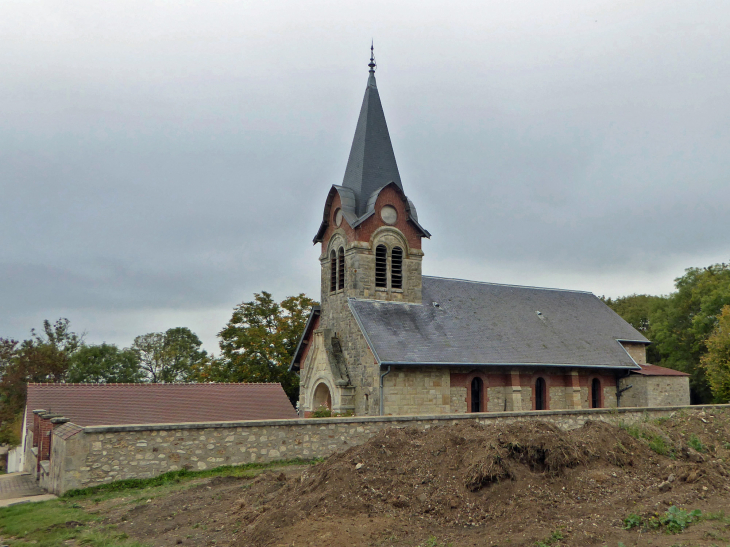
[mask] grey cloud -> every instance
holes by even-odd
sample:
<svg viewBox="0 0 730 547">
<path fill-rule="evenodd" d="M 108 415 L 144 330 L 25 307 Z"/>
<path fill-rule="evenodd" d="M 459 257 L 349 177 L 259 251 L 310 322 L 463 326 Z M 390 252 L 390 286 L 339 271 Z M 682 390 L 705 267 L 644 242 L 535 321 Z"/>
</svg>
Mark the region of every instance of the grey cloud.
<svg viewBox="0 0 730 547">
<path fill-rule="evenodd" d="M 686 267 L 729 258 L 726 234 L 730 232 L 730 107 L 726 96 L 730 81 L 730 8 L 712 1 L 670 6 L 657 1 L 611 6 L 600 2 L 418 3 L 301 6 L 291 3 L 192 2 L 184 4 L 67 1 L 0 5 L 0 69 L 4 75 L 0 96 L 0 336 L 23 337 L 46 312 L 68 316 L 79 330 L 113 332 L 114 341 L 127 345 L 140 329 L 165 327 L 148 319 L 193 321 L 198 310 L 209 346 L 217 329 L 206 323 L 262 289 L 281 297 L 303 291 L 318 296 L 318 249 L 311 245 L 329 185 L 341 182 L 366 80 L 369 39 L 375 36 L 380 91 L 405 191 L 418 207 L 420 221 L 434 236 L 425 246 L 424 272 L 440 274 L 451 262 L 477 273 L 487 264 L 509 271 L 526 264 L 530 284 L 555 283 L 568 269 L 599 293 L 620 290 L 606 278 L 643 280 L 631 289 L 659 293 L 667 281 L 645 282 L 683 261 Z"/>
</svg>

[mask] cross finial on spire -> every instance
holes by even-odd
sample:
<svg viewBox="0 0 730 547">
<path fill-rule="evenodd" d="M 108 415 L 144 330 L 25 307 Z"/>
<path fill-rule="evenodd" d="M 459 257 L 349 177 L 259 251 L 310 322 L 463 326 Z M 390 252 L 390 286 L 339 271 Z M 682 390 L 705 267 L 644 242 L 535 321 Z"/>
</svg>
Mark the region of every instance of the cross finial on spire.
<svg viewBox="0 0 730 547">
<path fill-rule="evenodd" d="M 374 58 L 374 49 L 372 39 L 371 42 L 371 55 L 370 62 L 368 65 L 370 68 L 369 72 L 371 73 L 371 74 L 375 72 L 377 65 Z"/>
</svg>

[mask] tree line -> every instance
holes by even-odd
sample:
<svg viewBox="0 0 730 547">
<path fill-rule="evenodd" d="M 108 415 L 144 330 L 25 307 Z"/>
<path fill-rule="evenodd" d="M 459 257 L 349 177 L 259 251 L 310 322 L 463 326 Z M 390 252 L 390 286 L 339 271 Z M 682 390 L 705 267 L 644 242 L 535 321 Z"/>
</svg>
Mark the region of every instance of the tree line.
<svg viewBox="0 0 730 547">
<path fill-rule="evenodd" d="M 297 402 L 299 382 L 297 374 L 287 371 L 307 319 L 310 309 L 316 302 L 302 294 L 286 298 L 278 304 L 269 292 L 254 293 L 254 300 L 237 305 L 230 320 L 218 334 L 220 341 L 220 356 L 211 355 L 201 348 L 202 343 L 196 334 L 186 327 L 171 328 L 164 332 L 155 332 L 137 336 L 128 348 L 120 348 L 113 344 L 86 344 L 83 334 L 73 333 L 69 320 L 62 318 L 52 323 L 45 319 L 40 332 L 32 328 L 30 338 L 20 341 L 0 337 L 0 443 L 18 443 L 28 383 L 90 383 L 253 382 L 280 382 L 293 404 Z"/>
<path fill-rule="evenodd" d="M 604 302 L 653 342 L 647 347 L 647 362 L 690 373 L 691 403 L 730 402 L 730 265 L 721 263 L 702 268 L 688 268 L 684 275 L 674 280 L 676 292 L 663 296 L 637 294 L 614 299 L 604 297 Z"/>
</svg>

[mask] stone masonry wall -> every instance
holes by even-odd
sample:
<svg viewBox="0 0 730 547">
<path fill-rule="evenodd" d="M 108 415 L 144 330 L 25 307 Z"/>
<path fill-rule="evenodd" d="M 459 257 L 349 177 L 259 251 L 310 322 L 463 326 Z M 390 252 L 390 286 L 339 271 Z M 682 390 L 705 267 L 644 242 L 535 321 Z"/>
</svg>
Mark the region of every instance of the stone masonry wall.
<svg viewBox="0 0 730 547">
<path fill-rule="evenodd" d="M 196 424 L 159 424 L 136 426 L 100 426 L 84 428 L 64 442 L 56 434 L 49 486 L 54 493 L 61 494 L 70 489 L 90 486 L 128 478 L 146 478 L 181 468 L 207 469 L 219 466 L 271 461 L 283 459 L 325 457 L 331 454 L 363 443 L 383 429 L 394 427 L 414 427 L 422 429 L 469 420 L 485 425 L 511 423 L 523 420 L 541 420 L 567 430 L 579 427 L 589 420 L 631 423 L 642 420 L 669 416 L 678 411 L 693 413 L 707 409 L 730 408 L 730 405 L 706 405 L 689 407 L 633 408 L 437 415 L 429 416 L 397 416 L 232 422 Z"/>
</svg>

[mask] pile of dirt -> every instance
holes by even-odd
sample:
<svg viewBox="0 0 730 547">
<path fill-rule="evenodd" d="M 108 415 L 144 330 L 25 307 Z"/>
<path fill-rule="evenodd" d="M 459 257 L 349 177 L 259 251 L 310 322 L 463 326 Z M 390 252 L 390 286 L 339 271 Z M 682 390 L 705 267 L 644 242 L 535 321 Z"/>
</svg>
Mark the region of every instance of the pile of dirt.
<svg viewBox="0 0 730 547">
<path fill-rule="evenodd" d="M 163 517 L 165 509 L 146 504 L 121 525 L 132 535 L 149 540 L 163 521 L 166 530 L 154 545 L 203 544 L 260 546 L 277 545 L 422 545 L 433 535 L 442 545 L 531 545 L 560 530 L 560 545 L 636 544 L 635 533 L 622 530 L 622 521 L 629 513 L 650 514 L 666 510 L 671 505 L 715 511 L 730 506 L 730 450 L 730 428 L 726 414 L 698 416 L 677 416 L 663 423 L 646 423 L 629 428 L 594 421 L 567 433 L 541 421 L 495 426 L 464 424 L 434 427 L 424 431 L 409 428 L 385 430 L 364 444 L 335 455 L 315 467 L 263 474 L 252 480 L 227 479 L 220 483 L 202 484 L 167 501 L 167 511 L 177 503 L 178 513 Z M 215 534 L 196 535 L 201 522 Z"/>
</svg>

